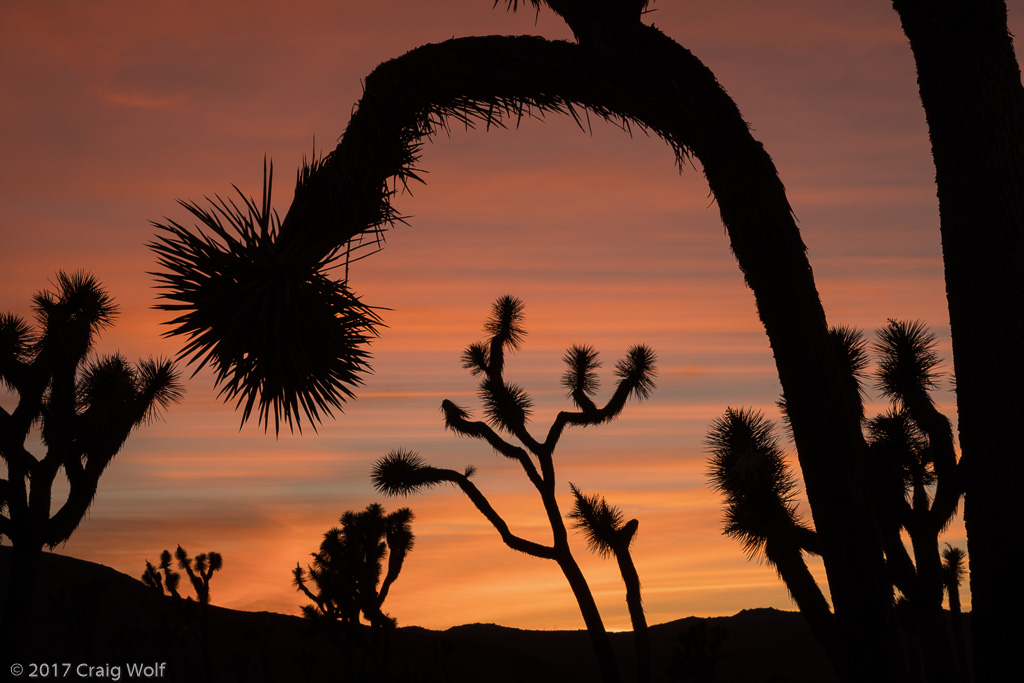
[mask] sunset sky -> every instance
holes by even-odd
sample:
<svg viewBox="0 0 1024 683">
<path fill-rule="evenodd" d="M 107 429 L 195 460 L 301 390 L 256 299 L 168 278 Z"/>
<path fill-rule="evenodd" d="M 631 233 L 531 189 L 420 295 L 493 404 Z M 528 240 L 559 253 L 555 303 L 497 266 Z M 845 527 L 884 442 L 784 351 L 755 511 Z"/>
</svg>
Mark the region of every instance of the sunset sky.
<svg viewBox="0 0 1024 683">
<path fill-rule="evenodd" d="M 274 437 L 219 402 L 208 373 L 190 379 L 184 401 L 133 435 L 104 476 L 87 520 L 59 551 L 137 575 L 166 548 L 221 552 L 225 567 L 212 581 L 213 603 L 238 609 L 298 613 L 301 597 L 290 585 L 294 563 L 306 560 L 341 514 L 373 503 L 414 509 L 416 545 L 384 606 L 401 624 L 438 628 L 480 621 L 524 628 L 583 628 L 582 619 L 556 565 L 512 552 L 457 489 L 440 489 L 402 500 L 376 495 L 367 476 L 374 460 L 395 448 L 413 449 L 438 467 L 478 467 L 477 484 L 520 536 L 550 542 L 540 500 L 518 468 L 481 443 L 446 434 L 438 408 L 445 397 L 474 407 L 476 384 L 458 361 L 465 345 L 483 338 L 482 325 L 495 298 L 510 293 L 526 301 L 526 346 L 508 362 L 508 378 L 534 393 L 538 432 L 568 403 L 559 384 L 562 352 L 571 344 L 592 344 L 603 354 L 606 397 L 615 363 L 632 343 L 646 343 L 659 354 L 658 387 L 646 403 L 631 402 L 613 425 L 565 433 L 556 456 L 564 512 L 569 508 L 569 482 L 606 498 L 641 523 L 633 551 L 651 624 L 691 615 L 727 615 L 752 606 L 796 609 L 771 567 L 748 561 L 738 543 L 722 536 L 720 501 L 706 486 L 703 434 L 728 405 L 754 407 L 775 416 L 779 387 L 771 353 L 699 166 L 678 171 L 671 150 L 658 139 L 595 122 L 592 135 L 563 119 L 524 122 L 517 130 L 455 130 L 427 145 L 421 162 L 427 182 L 394 202 L 410 223 L 389 233 L 386 250 L 353 266 L 350 282 L 366 303 L 387 308 L 370 375 L 357 400 L 314 432 Z M 0 310 L 30 316 L 30 298 L 60 271 L 87 270 L 99 278 L 121 306 L 121 317 L 96 348 L 136 358 L 177 353 L 179 340 L 161 338 L 165 315 L 154 310 L 152 221 L 189 219 L 175 200 L 260 193 L 264 155 L 275 163 L 275 207 L 285 212 L 303 154 L 333 149 L 361 92 L 361 81 L 377 64 L 424 43 L 465 35 L 530 34 L 569 40 L 569 30 L 550 11 L 509 13 L 487 0 L 132 1 L 0 1 Z M 891 318 L 924 320 L 937 335 L 945 359 L 950 352 L 933 170 L 910 50 L 889 3 L 731 0 L 688 2 L 658 0 L 646 18 L 700 57 L 717 75 L 775 161 L 799 221 L 830 323 L 874 330 Z M 615 563 L 591 556 L 579 536 L 574 545 L 610 629 L 630 627 Z M 1024 34 L 1024 1 L 1010 0 L 1010 31 Z M 935 397 L 951 419 L 955 412 L 949 376 Z M 959 517 L 943 540 L 966 547 Z M 869 415 L 885 408 L 874 396 Z"/>
</svg>

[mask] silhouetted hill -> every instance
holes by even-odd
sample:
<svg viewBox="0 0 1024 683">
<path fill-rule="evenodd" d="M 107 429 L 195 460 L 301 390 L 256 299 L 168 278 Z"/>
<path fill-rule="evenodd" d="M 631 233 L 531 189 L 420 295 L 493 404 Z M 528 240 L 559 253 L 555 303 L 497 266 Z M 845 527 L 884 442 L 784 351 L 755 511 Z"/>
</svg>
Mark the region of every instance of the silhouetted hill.
<svg viewBox="0 0 1024 683">
<path fill-rule="evenodd" d="M 264 612 L 252 613 L 210 606 L 210 682 L 376 681 L 480 683 L 590 683 L 599 679 L 586 631 L 528 631 L 487 624 L 471 624 L 437 632 L 413 626 L 397 629 L 392 640 L 392 676 L 366 674 L 368 641 L 346 649 L 339 634 L 325 634 L 300 617 Z M 167 662 L 165 681 L 203 681 L 204 675 L 200 605 L 162 598 L 138 580 L 104 566 L 56 554 L 43 554 L 34 623 L 28 625 L 31 652 L 25 661 L 121 666 L 121 681 L 128 680 L 126 664 Z M 799 613 L 758 609 L 712 620 L 729 631 L 722 649 L 728 655 L 718 664 L 714 681 L 753 683 L 828 683 L 836 679 Z M 701 620 L 688 618 L 651 627 L 652 668 L 659 681 L 671 681 L 666 672 L 682 633 Z M 626 681 L 632 680 L 632 633 L 614 633 L 611 637 Z M 0 547 L 0 587 L 5 586 L 10 548 Z"/>
</svg>

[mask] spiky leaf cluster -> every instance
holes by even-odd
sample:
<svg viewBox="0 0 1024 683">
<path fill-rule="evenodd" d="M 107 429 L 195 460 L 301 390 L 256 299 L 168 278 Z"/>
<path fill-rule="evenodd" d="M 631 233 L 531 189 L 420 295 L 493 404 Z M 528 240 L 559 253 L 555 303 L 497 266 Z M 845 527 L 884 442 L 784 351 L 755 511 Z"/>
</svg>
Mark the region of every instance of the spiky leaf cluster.
<svg viewBox="0 0 1024 683">
<path fill-rule="evenodd" d="M 176 313 L 167 336 L 185 336 L 186 343 L 179 354 L 198 370 L 208 365 L 213 369 L 220 396 L 242 408 L 243 423 L 256 411 L 259 423 L 268 427 L 272 417 L 277 432 L 282 422 L 300 428 L 303 414 L 313 426 L 349 399 L 370 368 L 366 347 L 382 320 L 350 290 L 346 282 L 334 281 L 328 272 L 344 254 L 343 249 L 312 261 L 288 255 L 278 244 L 280 220 L 271 207 L 272 170 L 265 174 L 262 204 L 239 193 L 242 205 L 216 197 L 206 209 L 194 203 L 180 203 L 199 223 L 191 230 L 173 221 L 154 224 L 161 232 L 149 246 L 157 253 L 160 272 L 154 273 L 164 302 L 158 308 Z"/>
<path fill-rule="evenodd" d="M 511 434 L 528 422 L 532 413 L 533 401 L 529 394 L 521 387 L 515 384 L 506 383 L 500 378 L 489 377 L 481 382 L 479 395 L 484 407 L 484 413 L 488 422 L 493 426 Z"/>
<path fill-rule="evenodd" d="M 945 547 L 942 553 L 943 563 L 943 582 L 948 591 L 951 592 L 957 589 L 961 586 L 966 571 L 965 564 L 966 554 L 964 550 L 946 542 Z"/>
<path fill-rule="evenodd" d="M 95 277 L 82 271 L 68 273 L 61 271 L 56 275 L 55 290 L 44 290 L 33 296 L 33 307 L 39 328 L 47 332 L 38 339 L 35 353 L 50 362 L 73 358 L 84 359 L 100 333 L 112 325 L 119 312 L 117 305 Z"/>
<path fill-rule="evenodd" d="M 705 440 L 710 456 L 709 478 L 712 487 L 724 495 L 726 502 L 725 533 L 740 540 L 748 554 L 755 556 L 762 552 L 767 541 L 773 534 L 786 533 L 797 525 L 796 505 L 794 501 L 796 485 L 774 431 L 774 423 L 757 411 L 729 408 L 724 415 L 713 422 Z"/>
<path fill-rule="evenodd" d="M 591 345 L 581 346 L 574 345 L 563 355 L 563 361 L 567 367 L 561 381 L 562 386 L 567 389 L 567 396 L 573 400 L 581 408 L 587 405 L 586 399 L 594 396 L 600 388 L 600 381 L 596 371 L 602 365 L 598 358 L 598 353 Z"/>
<path fill-rule="evenodd" d="M 619 508 L 609 505 L 603 496 L 596 494 L 591 495 L 585 494 L 574 485 L 570 484 L 574 499 L 574 506 L 566 516 L 574 522 L 573 526 L 584 533 L 590 551 L 606 558 L 612 554 L 620 543 L 620 536 L 624 523 L 624 515 Z M 631 535 L 627 542 L 633 540 Z"/>
<path fill-rule="evenodd" d="M 490 335 L 492 347 L 496 342 L 502 349 L 518 350 L 527 334 L 522 326 L 525 306 L 523 301 L 510 295 L 505 295 L 496 300 L 492 307 L 492 314 L 485 324 L 484 329 Z"/>
<path fill-rule="evenodd" d="M 656 355 L 653 350 L 644 345 L 635 345 L 628 350 L 626 356 L 616 364 L 615 375 L 629 386 L 631 395 L 638 400 L 646 400 L 655 387 L 654 379 L 656 374 Z"/>
<path fill-rule="evenodd" d="M 935 475 L 931 465 L 931 455 L 928 439 L 906 410 L 894 408 L 867 421 L 866 428 L 869 444 L 878 459 L 899 472 L 899 479 L 908 490 L 917 481 L 926 486 L 935 483 Z"/>
<path fill-rule="evenodd" d="M 439 477 L 438 470 L 428 465 L 424 459 L 416 453 L 403 449 L 397 449 L 391 451 L 375 463 L 371 473 L 371 480 L 375 488 L 382 493 L 389 496 L 414 494 L 444 482 Z"/>
<path fill-rule="evenodd" d="M 829 335 L 832 340 L 843 374 L 859 379 L 863 377 L 869 362 L 866 350 L 867 343 L 861 331 L 850 327 L 840 326 L 829 329 Z"/>
<path fill-rule="evenodd" d="M 888 398 L 903 402 L 906 397 L 919 395 L 924 391 L 935 388 L 941 375 L 936 369 L 942 361 L 935 350 L 937 342 L 935 337 L 921 321 L 899 321 L 890 319 L 887 326 L 879 330 L 874 348 L 880 359 L 877 374 L 877 388 Z"/>
</svg>

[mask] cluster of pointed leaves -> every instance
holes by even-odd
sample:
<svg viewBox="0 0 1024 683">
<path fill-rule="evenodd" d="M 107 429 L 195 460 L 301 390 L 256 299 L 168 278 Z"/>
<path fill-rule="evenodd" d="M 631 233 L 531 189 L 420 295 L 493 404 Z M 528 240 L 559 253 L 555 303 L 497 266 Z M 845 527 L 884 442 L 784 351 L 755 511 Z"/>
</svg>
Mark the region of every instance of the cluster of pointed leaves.
<svg viewBox="0 0 1024 683">
<path fill-rule="evenodd" d="M 324 617 L 350 624 L 357 624 L 360 611 L 371 624 L 384 625 L 395 623 L 380 610 L 392 583 L 396 580 L 415 539 L 410 526 L 415 516 L 409 508 L 401 508 L 387 515 L 379 504 L 373 503 L 361 512 L 346 511 L 340 519 L 341 525 L 325 533 L 319 551 L 313 554 L 313 564 L 304 569 L 298 564 L 293 571 L 293 585 L 313 600 L 316 604 L 304 606 L 303 611 L 307 617 Z M 386 557 L 388 567 L 382 584 L 383 564 Z M 315 591 L 309 589 L 307 582 L 312 583 Z"/>
<path fill-rule="evenodd" d="M 654 379 L 655 375 L 656 355 L 653 350 L 644 345 L 635 345 L 628 350 L 625 358 L 616 363 L 615 374 L 625 386 L 630 387 L 630 394 L 638 400 L 647 400 L 655 387 Z"/>
<path fill-rule="evenodd" d="M 874 348 L 880 359 L 877 373 L 877 387 L 885 397 L 901 402 L 908 396 L 935 388 L 941 375 L 936 369 L 941 361 L 935 349 L 937 342 L 934 336 L 921 321 L 906 322 L 889 319 L 887 326 L 879 330 Z"/>
<path fill-rule="evenodd" d="M 18 406 L 12 414 L 4 414 L 5 433 L 1 441 L 17 451 L 0 446 L 0 455 L 6 461 L 24 457 L 23 443 L 30 426 L 38 421 L 47 452 L 43 459 L 59 459 L 71 485 L 67 503 L 56 512 L 44 540 L 51 547 L 68 539 L 95 495 L 95 484 L 135 427 L 154 418 L 158 412 L 181 399 L 182 389 L 177 371 L 169 360 L 152 358 L 133 364 L 120 355 L 89 357 L 100 332 L 113 324 L 118 310 L 111 297 L 91 274 L 58 272 L 53 291 L 43 290 L 32 298 L 36 321 L 35 329 L 15 314 L 0 315 L 0 378 L 6 387 L 18 394 Z M 54 479 L 38 474 L 27 481 L 33 489 L 51 487 Z M 30 500 L 51 500 L 48 495 L 30 496 Z M 0 509 L 11 507 L 5 497 L 0 500 Z M 15 466 L 13 471 L 24 471 L 25 463 Z"/>
<path fill-rule="evenodd" d="M 878 461 L 896 473 L 892 480 L 902 482 L 905 489 L 912 488 L 915 477 L 920 479 L 921 484 L 927 486 L 935 483 L 935 472 L 930 468 L 932 457 L 928 439 L 905 409 L 891 408 L 889 410 L 867 421 L 866 426 L 868 441 Z"/>
<path fill-rule="evenodd" d="M 964 579 L 966 552 L 962 549 L 946 542 L 946 546 L 942 553 L 943 563 L 943 582 L 948 592 L 952 593 L 960 587 Z"/>
<path fill-rule="evenodd" d="M 725 415 L 713 421 L 705 441 L 710 454 L 709 477 L 713 488 L 724 495 L 726 503 L 724 533 L 740 540 L 746 552 L 752 557 L 759 556 L 771 536 L 798 524 L 795 497 L 795 481 L 785 461 L 784 453 L 774 432 L 774 424 L 758 411 L 727 408 Z"/>
<path fill-rule="evenodd" d="M 563 361 L 567 367 L 561 381 L 562 386 L 567 389 L 567 397 L 572 399 L 578 407 L 582 407 L 587 404 L 587 399 L 592 398 L 600 390 L 600 380 L 596 371 L 601 366 L 596 349 L 589 345 L 582 346 L 574 345 L 563 355 Z"/>
<path fill-rule="evenodd" d="M 411 495 L 445 482 L 438 469 L 427 464 L 425 460 L 416 453 L 403 449 L 397 449 L 391 451 L 375 463 L 371 473 L 371 480 L 375 489 L 387 496 Z"/>
<path fill-rule="evenodd" d="M 603 496 L 596 494 L 585 494 L 573 484 L 569 484 L 575 501 L 574 506 L 566 516 L 574 522 L 573 526 L 584 533 L 590 551 L 604 558 L 627 549 L 634 538 L 637 525 L 637 519 L 624 523 L 624 515 L 618 507 L 609 505 Z"/>
<path fill-rule="evenodd" d="M 187 341 L 180 353 L 198 371 L 208 365 L 213 369 L 220 396 L 242 408 L 243 424 L 256 411 L 259 423 L 268 427 L 272 418 L 277 433 L 282 422 L 301 430 L 302 415 L 314 426 L 350 398 L 370 368 L 366 346 L 375 335 L 381 318 L 343 283 L 333 280 L 330 272 L 342 260 L 347 268 L 353 246 L 353 239 L 328 256 L 312 260 L 292 256 L 279 247 L 280 218 L 271 207 L 272 170 L 265 169 L 262 203 L 243 195 L 236 186 L 242 205 L 216 197 L 206 209 L 194 203 L 180 202 L 199 223 L 193 230 L 173 221 L 153 224 L 161 231 L 149 246 L 156 252 L 161 272 L 154 273 L 164 302 L 157 307 L 175 313 L 168 336 L 184 336 Z M 300 172 L 298 195 L 319 163 L 315 160 Z"/>
</svg>

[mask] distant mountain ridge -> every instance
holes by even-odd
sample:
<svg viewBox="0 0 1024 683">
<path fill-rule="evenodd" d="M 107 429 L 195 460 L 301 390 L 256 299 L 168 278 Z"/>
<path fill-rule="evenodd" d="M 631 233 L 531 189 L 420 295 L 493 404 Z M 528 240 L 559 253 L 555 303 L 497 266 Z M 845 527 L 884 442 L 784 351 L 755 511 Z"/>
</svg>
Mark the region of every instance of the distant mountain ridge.
<svg viewBox="0 0 1024 683">
<path fill-rule="evenodd" d="M 30 661 L 121 666 L 121 681 L 128 680 L 126 664 L 167 662 L 165 681 L 202 681 L 207 668 L 202 657 L 199 605 L 163 598 L 138 580 L 103 565 L 47 552 L 42 559 L 35 622 L 29 626 Z M 584 631 L 530 631 L 488 624 L 468 624 L 437 632 L 412 625 L 396 629 L 391 642 L 393 673 L 383 681 L 482 683 L 591 683 L 599 678 L 589 640 Z M 265 612 L 248 612 L 209 606 L 210 633 L 209 682 L 378 681 L 380 676 L 369 676 L 360 660 L 361 648 L 347 651 L 339 645 L 339 636 L 326 634 L 301 617 Z M 773 683 L 831 683 L 836 678 L 800 614 L 765 608 L 712 619 L 729 632 L 721 650 L 728 655 L 716 666 L 714 682 Z M 652 667 L 657 681 L 671 681 L 667 671 L 682 634 L 701 620 L 691 617 L 651 627 Z M 625 682 L 633 681 L 632 633 L 610 633 Z M 0 546 L 0 587 L 5 587 L 10 548 Z M 10 662 L 0 663 L 7 672 Z"/>
</svg>

